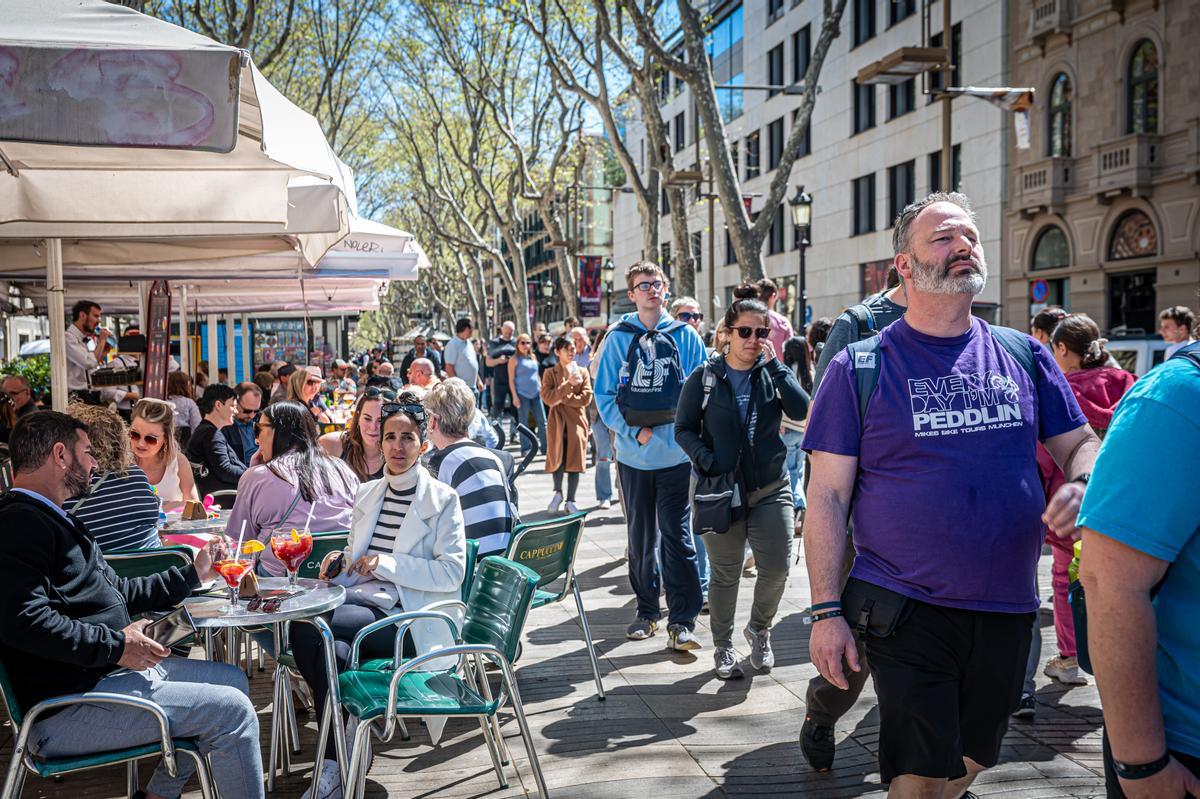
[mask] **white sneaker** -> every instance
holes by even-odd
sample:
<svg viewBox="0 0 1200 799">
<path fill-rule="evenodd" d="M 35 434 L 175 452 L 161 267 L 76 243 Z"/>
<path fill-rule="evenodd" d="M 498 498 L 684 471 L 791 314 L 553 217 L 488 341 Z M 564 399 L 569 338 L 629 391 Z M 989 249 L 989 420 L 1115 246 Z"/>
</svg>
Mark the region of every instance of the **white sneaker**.
<svg viewBox="0 0 1200 799">
<path fill-rule="evenodd" d="M 599 510 L 606 510 L 610 509 L 612 504 L 610 500 L 607 499 L 600 502 L 598 506 Z"/>
<path fill-rule="evenodd" d="M 557 512 L 563 501 L 563 497 L 561 493 L 555 492 L 547 508 L 549 512 L 553 513 Z"/>
<path fill-rule="evenodd" d="M 1077 658 L 1058 655 L 1049 659 L 1044 669 L 1044 674 L 1064 684 L 1071 685 L 1087 685 L 1089 681 L 1079 668 Z"/>
<path fill-rule="evenodd" d="M 567 501 L 565 504 L 565 509 L 568 514 L 572 514 L 578 512 L 578 508 L 577 504 L 573 501 Z"/>
<path fill-rule="evenodd" d="M 313 797 L 311 785 L 302 795 L 300 799 L 341 799 L 342 793 L 341 775 L 338 764 L 335 760 L 325 759 L 322 765 L 317 787 L 317 794 Z"/>
</svg>

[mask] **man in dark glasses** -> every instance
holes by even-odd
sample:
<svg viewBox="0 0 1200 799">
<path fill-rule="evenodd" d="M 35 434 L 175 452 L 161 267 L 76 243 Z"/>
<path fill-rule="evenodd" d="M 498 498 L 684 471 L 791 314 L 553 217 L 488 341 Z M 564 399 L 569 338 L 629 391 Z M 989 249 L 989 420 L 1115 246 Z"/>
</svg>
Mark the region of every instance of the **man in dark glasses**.
<svg viewBox="0 0 1200 799">
<path fill-rule="evenodd" d="M 254 434 L 254 426 L 261 412 L 263 398 L 261 389 L 255 382 L 244 382 L 237 385 L 234 389 L 237 395 L 237 408 L 233 416 L 232 424 L 220 430 L 234 453 L 243 464 L 248 464 L 259 447 Z"/>
</svg>

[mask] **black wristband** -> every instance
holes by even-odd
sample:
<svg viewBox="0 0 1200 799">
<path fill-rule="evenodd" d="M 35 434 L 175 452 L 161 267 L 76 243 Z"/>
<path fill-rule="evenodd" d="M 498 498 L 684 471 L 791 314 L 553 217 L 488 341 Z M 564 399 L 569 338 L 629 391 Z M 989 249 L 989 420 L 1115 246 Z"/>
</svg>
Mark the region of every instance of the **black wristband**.
<svg viewBox="0 0 1200 799">
<path fill-rule="evenodd" d="M 817 613 L 821 611 L 834 609 L 839 610 L 841 609 L 840 601 L 832 601 L 828 602 L 818 603 L 810 607 L 810 613 Z"/>
<path fill-rule="evenodd" d="M 811 615 L 810 620 L 814 623 L 832 618 L 842 617 L 844 613 L 840 610 L 829 610 Z"/>
<path fill-rule="evenodd" d="M 1168 766 L 1171 758 L 1169 751 L 1158 759 L 1149 763 L 1135 764 L 1123 763 L 1119 761 L 1113 760 L 1114 771 L 1120 779 L 1135 780 L 1147 778 L 1156 775 Z"/>
</svg>

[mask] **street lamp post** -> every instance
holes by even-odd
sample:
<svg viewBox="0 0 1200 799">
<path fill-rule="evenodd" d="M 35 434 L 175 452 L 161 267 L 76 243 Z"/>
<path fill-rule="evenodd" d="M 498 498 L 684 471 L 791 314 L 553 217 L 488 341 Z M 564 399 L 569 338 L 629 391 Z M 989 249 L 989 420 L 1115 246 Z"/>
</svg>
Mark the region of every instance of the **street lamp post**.
<svg viewBox="0 0 1200 799">
<path fill-rule="evenodd" d="M 811 228 L 812 196 L 805 192 L 803 186 L 798 186 L 794 196 L 788 201 L 794 226 L 799 238 L 798 244 L 799 256 L 798 291 L 799 296 L 798 329 L 803 329 L 809 321 L 806 279 L 806 251 L 810 243 L 809 237 Z"/>
<path fill-rule="evenodd" d="M 605 261 L 601 270 L 601 276 L 605 285 L 607 305 L 605 319 L 606 326 L 611 323 L 613 283 L 615 275 L 615 268 L 611 258 Z"/>
<path fill-rule="evenodd" d="M 548 278 L 541 284 L 541 292 L 546 304 L 546 311 L 547 319 L 543 320 L 548 324 L 550 315 L 552 310 L 554 290 L 554 287 Z"/>
</svg>

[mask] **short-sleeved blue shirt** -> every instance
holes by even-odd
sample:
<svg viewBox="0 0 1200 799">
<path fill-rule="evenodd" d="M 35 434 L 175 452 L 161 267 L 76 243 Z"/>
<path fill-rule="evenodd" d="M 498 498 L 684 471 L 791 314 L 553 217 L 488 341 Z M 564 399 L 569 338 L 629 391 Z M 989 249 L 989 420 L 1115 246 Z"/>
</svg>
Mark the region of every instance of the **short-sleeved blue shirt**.
<svg viewBox="0 0 1200 799">
<path fill-rule="evenodd" d="M 1152 370 L 1132 387 L 1119 404 L 1096 463 L 1082 505 L 1079 524 L 1148 555 L 1172 564 L 1167 579 L 1154 600 L 1158 635 L 1157 670 L 1166 736 L 1170 749 L 1200 757 L 1200 636 L 1196 628 L 1196 616 L 1200 609 L 1200 484 L 1196 453 L 1200 453 L 1200 367 L 1176 357 Z"/>
</svg>

